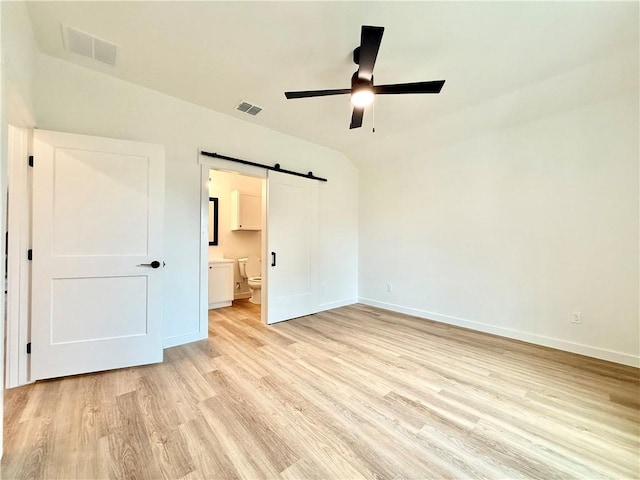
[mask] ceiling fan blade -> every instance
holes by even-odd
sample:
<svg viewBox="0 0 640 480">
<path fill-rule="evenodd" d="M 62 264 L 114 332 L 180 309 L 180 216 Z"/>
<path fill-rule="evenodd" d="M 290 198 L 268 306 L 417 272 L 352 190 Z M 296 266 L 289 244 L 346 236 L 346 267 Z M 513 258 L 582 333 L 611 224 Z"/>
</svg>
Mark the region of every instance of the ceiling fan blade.
<svg viewBox="0 0 640 480">
<path fill-rule="evenodd" d="M 303 91 L 285 92 L 286 99 L 306 98 L 311 97 L 327 96 L 334 95 L 346 94 L 351 93 L 351 89 L 332 89 L 328 90 Z"/>
<path fill-rule="evenodd" d="M 364 111 L 364 107 L 354 107 L 351 119 L 350 127 L 348 128 L 352 129 L 361 127 L 362 125 Z"/>
<path fill-rule="evenodd" d="M 371 81 L 373 74 L 373 70 L 381 42 L 384 30 L 384 27 L 366 26 L 363 25 L 361 31 L 361 41 L 359 53 L 359 63 L 358 78 Z"/>
<path fill-rule="evenodd" d="M 408 83 L 400 84 L 380 85 L 374 86 L 374 94 L 436 94 L 440 92 L 446 80 L 439 80 L 437 81 L 431 81 Z"/>
</svg>

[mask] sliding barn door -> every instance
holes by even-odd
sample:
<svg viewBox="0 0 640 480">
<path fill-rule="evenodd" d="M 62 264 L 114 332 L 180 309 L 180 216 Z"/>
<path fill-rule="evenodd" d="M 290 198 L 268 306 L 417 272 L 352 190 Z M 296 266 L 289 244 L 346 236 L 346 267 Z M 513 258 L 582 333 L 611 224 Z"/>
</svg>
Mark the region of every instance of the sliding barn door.
<svg viewBox="0 0 640 480">
<path fill-rule="evenodd" d="M 164 150 L 162 146 L 56 132 L 36 130 L 34 136 L 34 169 L 32 317 L 32 380 L 119 368 L 162 361 L 162 264 L 164 174 Z"/>
<path fill-rule="evenodd" d="M 318 182 L 313 180 L 270 171 L 267 182 L 268 219 L 267 262 L 267 303 L 269 324 L 310 314 L 317 311 L 318 286 L 317 275 L 318 192 Z"/>
</svg>

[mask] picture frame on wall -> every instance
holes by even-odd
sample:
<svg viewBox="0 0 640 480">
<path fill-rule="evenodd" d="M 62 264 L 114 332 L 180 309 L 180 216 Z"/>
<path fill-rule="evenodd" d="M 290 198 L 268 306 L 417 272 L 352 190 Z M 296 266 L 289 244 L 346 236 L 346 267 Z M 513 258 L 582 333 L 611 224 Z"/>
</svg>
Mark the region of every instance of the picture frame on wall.
<svg viewBox="0 0 640 480">
<path fill-rule="evenodd" d="M 209 220 L 208 230 L 209 246 L 218 246 L 218 198 L 214 197 L 209 197 L 209 212 L 208 216 Z"/>
</svg>

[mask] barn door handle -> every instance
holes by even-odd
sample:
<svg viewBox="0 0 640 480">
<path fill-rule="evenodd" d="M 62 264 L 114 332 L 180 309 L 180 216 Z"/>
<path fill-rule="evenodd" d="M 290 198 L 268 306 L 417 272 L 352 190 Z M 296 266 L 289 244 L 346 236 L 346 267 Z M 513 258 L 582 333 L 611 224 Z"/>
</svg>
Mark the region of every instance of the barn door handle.
<svg viewBox="0 0 640 480">
<path fill-rule="evenodd" d="M 271 252 L 272 259 L 271 266 L 274 267 L 276 266 L 276 252 Z"/>
<path fill-rule="evenodd" d="M 141 266 L 150 267 L 155 269 L 159 268 L 161 264 L 159 261 L 156 260 L 149 263 L 138 264 L 137 266 Z"/>
</svg>

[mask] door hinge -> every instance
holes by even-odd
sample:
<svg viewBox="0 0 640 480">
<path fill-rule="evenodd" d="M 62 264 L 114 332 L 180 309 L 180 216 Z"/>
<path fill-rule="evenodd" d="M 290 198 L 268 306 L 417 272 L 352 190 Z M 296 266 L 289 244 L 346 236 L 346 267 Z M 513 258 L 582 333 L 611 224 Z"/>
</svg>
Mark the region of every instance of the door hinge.
<svg viewBox="0 0 640 480">
<path fill-rule="evenodd" d="M 28 342 L 26 348 L 26 352 L 27 354 L 31 354 L 31 342 Z"/>
<path fill-rule="evenodd" d="M 28 158 L 28 165 L 31 167 L 35 166 L 34 165 L 34 157 L 33 155 L 29 155 Z"/>
<path fill-rule="evenodd" d="M 33 250 L 31 249 L 29 249 L 27 253 L 27 259 L 30 261 L 32 261 L 33 257 Z"/>
</svg>

